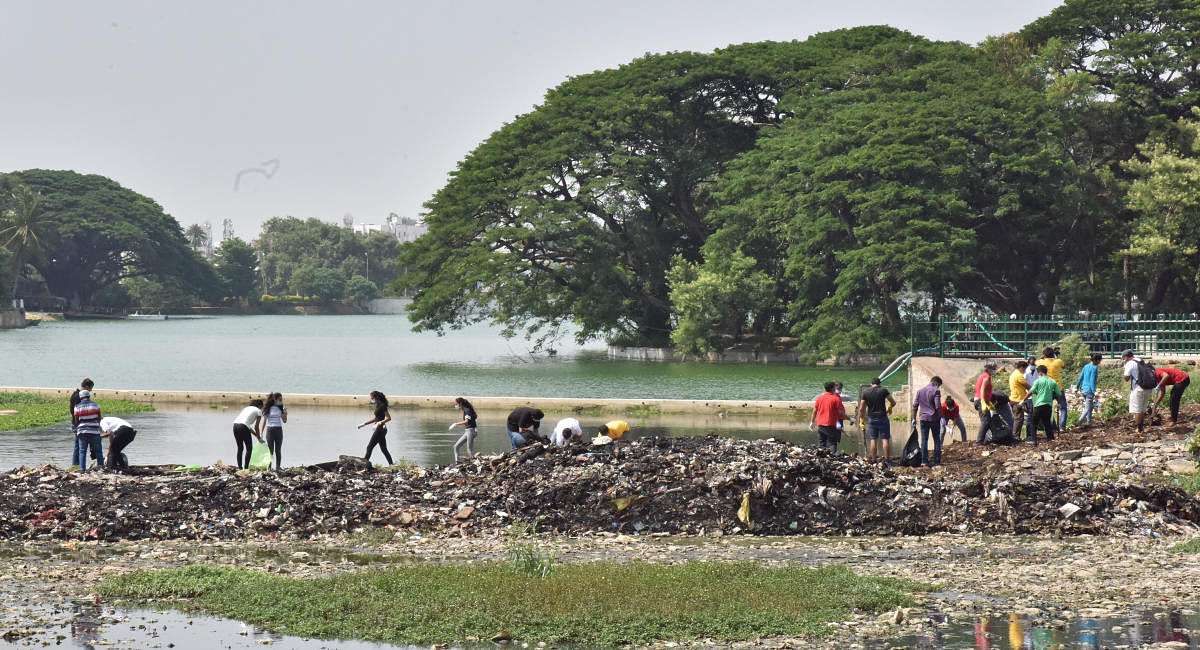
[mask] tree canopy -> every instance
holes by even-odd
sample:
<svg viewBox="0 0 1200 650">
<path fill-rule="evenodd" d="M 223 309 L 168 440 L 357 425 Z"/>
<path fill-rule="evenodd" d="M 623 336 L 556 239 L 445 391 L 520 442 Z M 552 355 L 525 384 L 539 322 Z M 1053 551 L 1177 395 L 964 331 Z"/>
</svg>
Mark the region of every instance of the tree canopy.
<svg viewBox="0 0 1200 650">
<path fill-rule="evenodd" d="M 516 330 L 554 335 L 565 322 L 573 324 L 578 337 L 676 346 L 697 353 L 743 337 L 799 337 L 802 348 L 817 354 L 888 348 L 904 339 L 906 317 L 939 317 L 968 307 L 1021 315 L 1121 309 L 1135 303 L 1149 310 L 1195 307 L 1193 247 L 1185 234 L 1193 215 L 1182 195 L 1186 150 L 1167 141 L 1198 102 L 1200 3 L 1195 0 L 1071 0 L 1016 34 L 997 35 L 976 46 L 932 41 L 886 27 L 864 27 L 816 35 L 802 42 L 744 44 L 713 52 L 648 55 L 615 69 L 578 76 L 549 91 L 540 106 L 506 124 L 466 157 L 427 206 L 428 234 L 402 250 L 407 284 L 418 289 L 410 316 L 418 329 L 454 328 L 484 318 Z M 1149 247 L 1159 251 L 1156 262 L 1125 273 L 1124 261 Z"/>
<path fill-rule="evenodd" d="M 40 195 L 39 210 L 50 218 L 45 226 L 43 243 L 35 249 L 26 247 L 28 264 L 36 269 L 52 294 L 64 297 L 77 304 L 88 304 L 96 293 L 127 278 L 150 276 L 161 280 L 171 278 L 189 293 L 208 297 L 216 281 L 210 266 L 188 247 L 179 224 L 152 200 L 102 176 L 84 175 L 69 171 L 27 170 L 4 175 L 4 182 L 11 187 L 21 186 Z"/>
</svg>

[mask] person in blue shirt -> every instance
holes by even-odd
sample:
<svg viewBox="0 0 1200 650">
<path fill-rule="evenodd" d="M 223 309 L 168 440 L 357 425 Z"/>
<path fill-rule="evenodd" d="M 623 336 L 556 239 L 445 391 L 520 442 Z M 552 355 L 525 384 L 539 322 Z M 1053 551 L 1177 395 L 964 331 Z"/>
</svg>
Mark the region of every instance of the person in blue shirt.
<svg viewBox="0 0 1200 650">
<path fill-rule="evenodd" d="M 1084 400 L 1083 411 L 1077 423 L 1080 426 L 1090 426 L 1092 422 L 1092 417 L 1095 401 L 1095 396 L 1098 377 L 1098 369 L 1102 359 L 1102 355 L 1094 353 L 1091 357 L 1091 363 L 1084 366 L 1080 373 L 1075 386 L 1083 394 Z"/>
</svg>

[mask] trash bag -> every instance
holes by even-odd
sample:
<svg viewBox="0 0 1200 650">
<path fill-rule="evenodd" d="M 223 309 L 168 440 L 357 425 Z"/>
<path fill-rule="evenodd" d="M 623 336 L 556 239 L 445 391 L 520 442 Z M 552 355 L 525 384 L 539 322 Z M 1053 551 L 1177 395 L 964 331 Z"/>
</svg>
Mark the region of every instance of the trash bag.
<svg viewBox="0 0 1200 650">
<path fill-rule="evenodd" d="M 265 470 L 270 469 L 273 459 L 272 455 L 267 444 L 260 442 L 255 442 L 253 445 L 249 467 L 255 469 Z"/>
<path fill-rule="evenodd" d="M 907 467 L 918 467 L 921 463 L 921 454 L 919 440 L 919 434 L 915 421 L 910 431 L 910 436 L 903 448 L 900 465 Z"/>
<path fill-rule="evenodd" d="M 990 420 L 988 428 L 985 434 L 985 441 L 989 444 L 1007 444 L 1012 441 L 1012 432 L 1004 418 L 997 415 L 993 415 Z"/>
</svg>

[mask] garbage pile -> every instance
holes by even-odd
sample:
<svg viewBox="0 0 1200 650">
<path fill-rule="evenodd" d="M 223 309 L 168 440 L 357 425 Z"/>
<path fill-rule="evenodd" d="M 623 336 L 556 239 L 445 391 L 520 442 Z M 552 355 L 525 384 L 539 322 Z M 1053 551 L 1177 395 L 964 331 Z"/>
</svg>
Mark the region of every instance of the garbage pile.
<svg viewBox="0 0 1200 650">
<path fill-rule="evenodd" d="M 712 436 L 705 438 L 646 438 L 623 444 L 616 454 L 609 448 L 535 446 L 447 467 L 377 471 L 356 457 L 280 473 L 239 471 L 225 466 L 185 472 L 141 471 L 141 475 L 79 474 L 52 467 L 13 470 L 0 477 L 0 539 L 230 539 L 254 536 L 306 538 L 380 527 L 438 535 L 488 535 L 516 520 L 539 521 L 538 529 L 574 533 L 600 532 L 693 534 L 922 535 L 931 533 L 1152 535 L 1190 533 L 1200 529 L 1200 502 L 1174 487 L 1019 474 L 981 479 L 938 480 L 898 473 L 849 456 L 767 440 L 745 441 Z"/>
</svg>

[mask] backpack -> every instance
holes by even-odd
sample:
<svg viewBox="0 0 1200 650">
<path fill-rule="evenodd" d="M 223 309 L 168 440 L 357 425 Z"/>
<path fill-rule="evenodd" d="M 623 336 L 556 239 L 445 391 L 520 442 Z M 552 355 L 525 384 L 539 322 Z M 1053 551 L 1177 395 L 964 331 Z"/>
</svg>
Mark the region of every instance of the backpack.
<svg viewBox="0 0 1200 650">
<path fill-rule="evenodd" d="M 1143 389 L 1153 389 L 1158 385 L 1153 366 L 1141 360 L 1137 360 L 1137 365 L 1138 375 L 1136 384 Z"/>
</svg>

